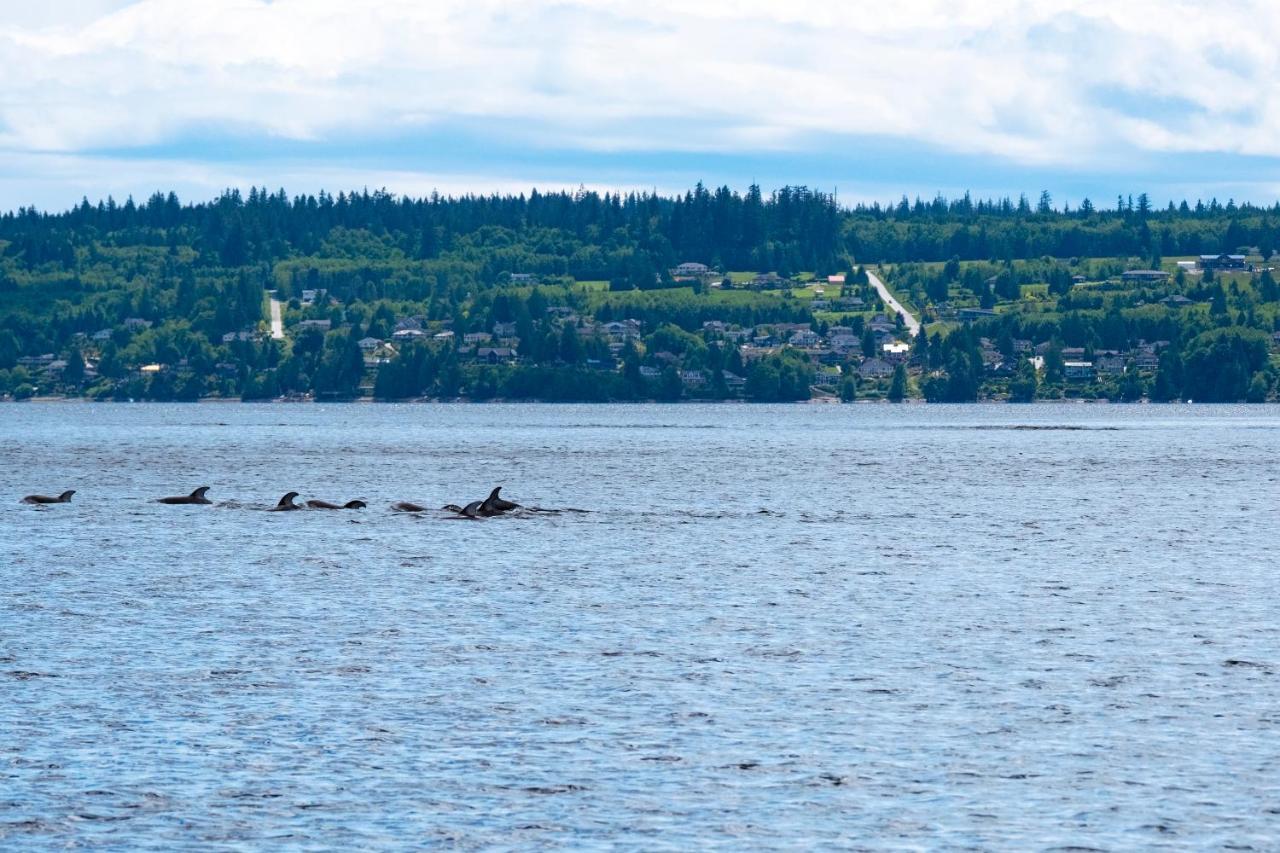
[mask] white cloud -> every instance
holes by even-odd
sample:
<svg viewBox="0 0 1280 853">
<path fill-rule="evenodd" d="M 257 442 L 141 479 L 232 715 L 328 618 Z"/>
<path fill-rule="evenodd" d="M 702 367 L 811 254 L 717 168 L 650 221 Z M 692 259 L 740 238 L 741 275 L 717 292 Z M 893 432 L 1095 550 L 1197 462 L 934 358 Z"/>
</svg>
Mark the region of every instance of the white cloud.
<svg viewBox="0 0 1280 853">
<path fill-rule="evenodd" d="M 65 152 L 152 145 L 222 127 L 279 138 L 315 141 L 337 133 L 375 138 L 413 128 L 502 118 L 505 134 L 527 132 L 530 144 L 598 150 L 803 150 L 814 136 L 877 134 L 1026 163 L 1080 167 L 1123 151 L 1201 151 L 1280 156 L 1280 55 L 1270 41 L 1280 29 L 1280 4 L 1270 0 L 1178 2 L 1167 0 L 907 0 L 834 3 L 829 0 L 565 0 L 553 3 L 462 0 L 351 2 L 344 0 L 227 0 L 223 2 L 86 0 L 58 21 L 47 15 L 6 16 L 0 24 L 0 150 Z"/>
</svg>

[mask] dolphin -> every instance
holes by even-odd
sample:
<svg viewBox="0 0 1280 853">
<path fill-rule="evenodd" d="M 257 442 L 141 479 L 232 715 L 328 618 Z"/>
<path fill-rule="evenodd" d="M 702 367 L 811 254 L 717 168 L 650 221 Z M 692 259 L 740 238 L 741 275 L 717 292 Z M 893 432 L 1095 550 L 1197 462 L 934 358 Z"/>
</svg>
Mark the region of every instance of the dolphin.
<svg viewBox="0 0 1280 853">
<path fill-rule="evenodd" d="M 478 519 L 482 517 L 481 511 L 483 501 L 473 501 L 462 508 L 457 510 L 457 518 L 464 519 Z"/>
<path fill-rule="evenodd" d="M 398 512 L 407 512 L 409 513 L 426 511 L 426 507 L 406 501 L 391 504 L 391 510 Z"/>
<path fill-rule="evenodd" d="M 344 509 L 361 509 L 367 506 L 365 502 L 358 500 L 352 500 L 343 505 L 339 505 L 321 500 L 308 500 L 306 503 L 307 507 L 314 509 L 327 509 L 331 510 Z"/>
<path fill-rule="evenodd" d="M 304 509 L 301 505 L 294 503 L 294 498 L 298 497 L 299 493 L 291 491 L 287 493 L 283 496 L 275 507 L 273 507 L 268 511 L 287 511 Z"/>
<path fill-rule="evenodd" d="M 497 515 L 514 509 L 521 508 L 519 504 L 501 498 L 499 494 L 502 487 L 500 486 L 493 489 L 489 495 L 481 504 L 480 513 L 487 516 Z"/>
<path fill-rule="evenodd" d="M 55 497 L 43 495 L 28 495 L 21 499 L 21 503 L 32 504 L 44 504 L 69 503 L 76 490 L 68 490 Z"/>
<path fill-rule="evenodd" d="M 156 501 L 163 504 L 176 505 L 191 505 L 196 504 L 205 505 L 213 503 L 205 496 L 210 487 L 203 486 L 194 490 L 190 495 L 184 496 L 176 496 L 160 498 Z"/>
</svg>

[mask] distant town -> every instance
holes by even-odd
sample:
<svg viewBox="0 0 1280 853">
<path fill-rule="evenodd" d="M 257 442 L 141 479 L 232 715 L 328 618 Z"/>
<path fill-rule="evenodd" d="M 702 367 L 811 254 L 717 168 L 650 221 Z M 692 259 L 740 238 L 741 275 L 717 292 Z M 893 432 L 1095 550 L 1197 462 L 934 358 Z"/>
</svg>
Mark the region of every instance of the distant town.
<svg viewBox="0 0 1280 853">
<path fill-rule="evenodd" d="M 86 205 L 55 218 L 28 210 L 0 218 L 0 391 L 7 400 L 77 396 L 95 400 L 478 400 L 1012 401 L 1048 399 L 1264 402 L 1276 398 L 1280 342 L 1280 299 L 1272 267 L 1277 211 L 1216 205 L 1159 211 L 1120 202 L 1116 211 L 1055 211 L 1049 204 L 957 202 L 841 211 L 829 197 L 801 189 L 743 196 L 700 188 L 683 198 L 558 196 L 408 202 L 381 195 L 292 200 L 254 191 L 247 201 L 231 193 L 210 205 L 183 206 L 161 195 L 142 206 Z M 1098 238 L 1143 254 L 937 258 L 982 236 L 986 256 L 1001 235 L 1028 255 L 1036 228 L 1077 249 Z M 685 238 L 701 244 L 700 260 L 678 256 L 675 245 Z M 1215 241 L 1230 250 L 1163 255 Z M 951 234 L 944 245 L 914 246 L 925 233 Z M 772 268 L 734 269 L 725 259 L 772 262 Z M 566 219 L 560 227 L 537 223 L 538 217 Z"/>
</svg>

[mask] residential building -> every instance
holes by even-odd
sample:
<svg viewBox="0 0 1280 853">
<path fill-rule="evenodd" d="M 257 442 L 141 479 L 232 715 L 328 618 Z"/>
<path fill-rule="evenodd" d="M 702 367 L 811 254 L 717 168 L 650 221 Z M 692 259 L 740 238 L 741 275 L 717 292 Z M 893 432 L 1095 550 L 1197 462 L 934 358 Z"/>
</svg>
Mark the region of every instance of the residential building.
<svg viewBox="0 0 1280 853">
<path fill-rule="evenodd" d="M 1243 270 L 1247 268 L 1247 259 L 1245 255 L 1224 253 L 1215 255 L 1211 254 L 1201 254 L 1198 259 L 1198 264 L 1201 269 L 1232 270 Z"/>
<path fill-rule="evenodd" d="M 1064 377 L 1070 381 L 1087 381 L 1094 379 L 1094 366 L 1092 362 L 1084 361 L 1071 360 L 1064 362 Z"/>
</svg>

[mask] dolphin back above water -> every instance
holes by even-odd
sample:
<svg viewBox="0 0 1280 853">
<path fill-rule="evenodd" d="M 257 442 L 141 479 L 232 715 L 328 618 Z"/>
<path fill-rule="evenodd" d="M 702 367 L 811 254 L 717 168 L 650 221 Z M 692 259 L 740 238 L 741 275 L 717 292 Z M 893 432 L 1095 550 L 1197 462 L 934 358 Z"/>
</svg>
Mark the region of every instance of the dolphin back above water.
<svg viewBox="0 0 1280 853">
<path fill-rule="evenodd" d="M 330 510 L 349 509 L 363 509 L 368 505 L 364 502 L 359 500 L 353 500 L 341 505 L 322 500 L 317 500 L 313 499 L 306 502 L 307 507 L 314 509 L 326 509 Z"/>
<path fill-rule="evenodd" d="M 213 503 L 205 496 L 210 487 L 206 486 L 201 486 L 193 491 L 190 495 L 182 496 L 175 496 L 160 498 L 157 502 L 169 505 L 205 505 Z"/>
<path fill-rule="evenodd" d="M 26 496 L 21 499 L 21 503 L 37 505 L 64 503 L 69 503 L 72 496 L 76 493 L 75 490 L 68 490 L 55 497 L 51 496 L 35 494 Z"/>
<path fill-rule="evenodd" d="M 492 516 L 520 508 L 519 504 L 504 499 L 500 497 L 501 486 L 494 488 L 489 495 L 481 504 L 479 510 L 481 515 Z"/>
<path fill-rule="evenodd" d="M 300 505 L 295 503 L 294 499 L 298 497 L 299 493 L 292 491 L 285 494 L 280 500 L 275 507 L 273 507 L 268 511 L 283 511 L 300 510 L 304 508 Z"/>
</svg>

